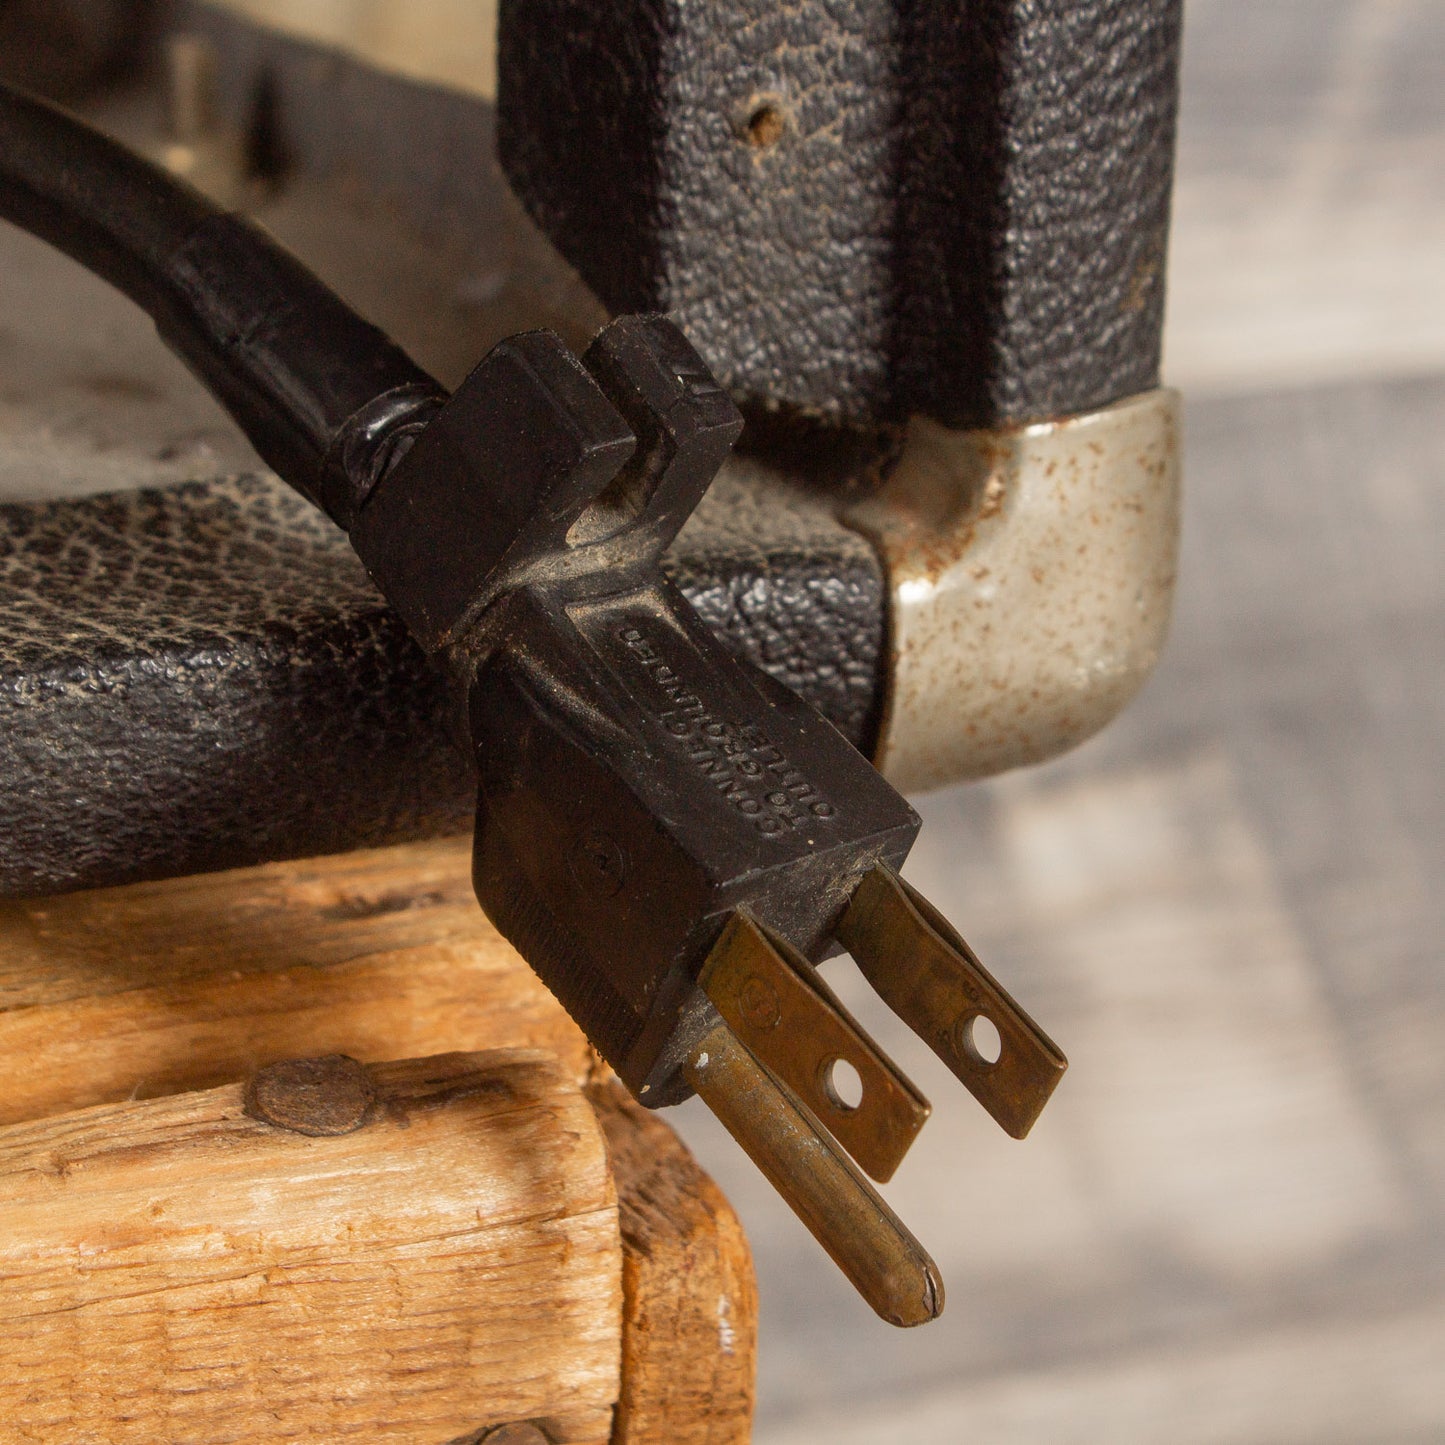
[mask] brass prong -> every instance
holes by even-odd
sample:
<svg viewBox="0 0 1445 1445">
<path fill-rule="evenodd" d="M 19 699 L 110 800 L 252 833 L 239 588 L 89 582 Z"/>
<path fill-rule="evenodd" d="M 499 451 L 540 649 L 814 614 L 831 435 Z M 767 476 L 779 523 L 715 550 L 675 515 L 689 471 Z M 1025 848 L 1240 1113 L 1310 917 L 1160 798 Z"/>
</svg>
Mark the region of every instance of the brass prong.
<svg viewBox="0 0 1445 1445">
<path fill-rule="evenodd" d="M 718 1022 L 694 1049 L 685 1070 L 689 1082 L 868 1303 L 884 1320 L 901 1327 L 922 1324 L 941 1313 L 944 1298 L 942 1282 L 932 1259 L 847 1157 L 841 1153 L 803 1107 L 735 1037 L 725 1023 Z"/>
<path fill-rule="evenodd" d="M 768 933 L 744 912 L 733 913 L 702 969 L 698 982 L 733 1032 L 756 1059 L 768 1068 L 823 1124 L 866 1173 L 881 1183 L 890 1179 L 931 1112 L 927 1100 L 871 1040 L 818 975 L 816 970 L 785 941 Z M 837 1071 L 840 1063 L 855 1069 L 860 1090 L 855 1098 L 845 1095 Z"/>
<path fill-rule="evenodd" d="M 1017 1139 L 1025 1137 L 1068 1066 L 1064 1055 L 986 970 L 964 940 L 925 898 L 885 866 L 877 865 L 862 878 L 835 934 L 882 999 L 932 1048 L 1005 1131 Z M 989 1019 L 998 1031 L 1000 1047 L 997 1059 L 985 1058 L 972 1036 L 979 1018 Z"/>
</svg>

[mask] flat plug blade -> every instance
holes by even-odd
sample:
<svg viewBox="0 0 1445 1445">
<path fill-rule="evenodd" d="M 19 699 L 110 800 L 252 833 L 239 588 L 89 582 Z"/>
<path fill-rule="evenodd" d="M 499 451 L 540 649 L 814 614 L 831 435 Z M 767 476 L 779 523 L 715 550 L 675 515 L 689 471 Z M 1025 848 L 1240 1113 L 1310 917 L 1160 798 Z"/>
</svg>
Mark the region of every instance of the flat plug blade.
<svg viewBox="0 0 1445 1445">
<path fill-rule="evenodd" d="M 940 1315 L 944 1301 L 943 1284 L 933 1260 L 862 1175 L 808 1112 L 735 1037 L 727 1025 L 719 1020 L 694 1048 L 684 1069 L 688 1082 L 792 1208 L 797 1216 L 877 1314 L 887 1322 L 904 1328 L 925 1323 Z"/>
<path fill-rule="evenodd" d="M 868 1036 L 813 968 L 789 943 L 768 931 L 741 910 L 732 914 L 699 975 L 700 985 L 739 1041 L 821 1121 L 866 1173 L 881 1184 L 891 1178 L 931 1112 L 929 1102 Z M 856 1095 L 847 1091 L 843 1078 L 851 1068 Z"/>
<path fill-rule="evenodd" d="M 1027 1135 L 1068 1066 L 1064 1054 L 988 972 L 964 940 L 923 896 L 886 866 L 876 865 L 862 878 L 834 934 L 882 1000 L 925 1041 L 1006 1132 L 1019 1140 Z M 991 1021 L 1000 1036 L 997 1057 L 987 1057 L 974 1038 L 979 1019 Z"/>
</svg>

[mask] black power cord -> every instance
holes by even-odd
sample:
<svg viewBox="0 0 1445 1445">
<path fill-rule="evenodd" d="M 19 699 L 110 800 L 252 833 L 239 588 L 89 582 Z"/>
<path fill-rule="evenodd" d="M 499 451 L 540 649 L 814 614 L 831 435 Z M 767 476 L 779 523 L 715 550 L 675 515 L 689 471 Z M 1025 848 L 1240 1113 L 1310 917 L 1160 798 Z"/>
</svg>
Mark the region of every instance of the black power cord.
<svg viewBox="0 0 1445 1445">
<path fill-rule="evenodd" d="M 0 86 L 0 215 L 48 242 L 115 286 L 152 316 L 161 335 L 226 407 L 261 455 L 284 479 L 348 530 L 399 441 L 431 417 L 448 393 L 378 329 L 361 319 L 309 270 L 244 217 L 221 212 L 204 197 L 112 140 L 46 103 Z"/>
<path fill-rule="evenodd" d="M 849 1016 L 812 965 L 840 947 L 1010 1134 L 1025 1134 L 1066 1067 L 1062 1055 L 987 973 L 951 926 L 897 875 L 920 825 L 911 808 L 825 720 L 782 685 L 725 650 L 659 568 L 660 558 L 720 467 L 742 427 L 737 409 L 681 333 L 663 317 L 625 317 L 606 328 L 579 360 L 550 332 L 520 334 L 497 346 L 451 396 L 266 235 L 53 107 L 0 89 L 0 212 L 122 288 L 224 404 L 275 471 L 344 526 L 365 566 L 419 641 L 466 691 L 479 786 L 473 877 L 478 899 L 641 1101 L 660 1106 L 699 1092 L 878 1312 L 896 1324 L 919 1324 L 942 1309 L 942 1288 L 931 1260 L 863 1177 L 889 1178 L 928 1115 L 928 1103 Z M 980 1016 L 997 1026 L 1002 1052 L 985 1059 L 971 1039 Z"/>
</svg>

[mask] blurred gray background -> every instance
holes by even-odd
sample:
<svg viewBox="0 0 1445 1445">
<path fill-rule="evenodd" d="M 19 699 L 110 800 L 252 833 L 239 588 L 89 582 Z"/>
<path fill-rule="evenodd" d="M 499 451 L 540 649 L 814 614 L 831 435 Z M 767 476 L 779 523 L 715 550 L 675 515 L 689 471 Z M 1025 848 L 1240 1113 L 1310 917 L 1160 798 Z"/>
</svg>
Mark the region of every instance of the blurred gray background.
<svg viewBox="0 0 1445 1445">
<path fill-rule="evenodd" d="M 1056 764 L 920 799 L 926 828 L 909 870 L 1070 1054 L 1071 1069 L 1029 1141 L 1004 1138 L 925 1051 L 835 965 L 849 1001 L 935 1102 L 935 1116 L 887 1194 L 941 1263 L 950 1301 L 940 1322 L 904 1335 L 877 1324 L 700 1108 L 682 1129 L 748 1222 L 763 1288 L 759 1445 L 979 1445 L 1445 1442 L 1445 406 L 1445 6 L 1438 0 L 1189 0 L 1165 379 L 1187 393 L 1185 534 L 1177 613 L 1165 661 L 1136 704 L 1102 736 Z"/>
<path fill-rule="evenodd" d="M 1166 660 L 1137 703 L 1099 739 L 1053 765 L 919 800 L 927 826 L 910 871 L 1070 1054 L 1072 1070 L 1029 1141 L 1008 1141 L 839 963 L 839 988 L 936 1104 L 935 1118 L 887 1194 L 942 1264 L 950 1302 L 941 1322 L 905 1335 L 878 1324 L 704 1110 L 690 1106 L 672 1116 L 746 1219 L 763 1289 L 758 1445 L 951 1445 L 973 1442 L 1365 1445 L 1445 1441 L 1445 787 L 1445 11 L 1441 0 L 1190 0 L 1166 375 L 1187 394 L 1186 518 L 1179 605 Z M 24 237 L 0 234 L 0 497 L 101 490 L 254 466 L 250 452 L 134 311 Z M 457 290 L 449 261 L 375 217 L 327 241 L 366 255 L 347 294 L 382 321 L 404 314 L 413 328 L 503 286 L 489 270 Z M 285 240 L 314 251 L 327 198 L 275 197 L 265 217 Z M 121 97 L 108 114 L 119 130 L 139 135 L 149 123 Z M 403 328 L 403 340 L 428 359 L 443 343 Z M 568 301 L 531 295 L 525 319 Z"/>
</svg>

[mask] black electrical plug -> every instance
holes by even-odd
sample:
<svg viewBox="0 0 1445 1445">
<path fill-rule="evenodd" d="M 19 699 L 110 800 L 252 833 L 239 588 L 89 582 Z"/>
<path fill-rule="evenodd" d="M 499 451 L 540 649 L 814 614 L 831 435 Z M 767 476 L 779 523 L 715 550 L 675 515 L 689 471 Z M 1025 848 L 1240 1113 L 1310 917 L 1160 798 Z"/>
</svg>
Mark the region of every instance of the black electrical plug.
<svg viewBox="0 0 1445 1445">
<path fill-rule="evenodd" d="M 364 505 L 352 537 L 375 577 L 418 635 L 466 680 L 479 786 L 473 881 L 485 911 L 539 973 L 636 1096 L 657 1106 L 700 1092 L 882 1314 L 900 1324 L 936 1315 L 943 1295 L 931 1261 L 852 1166 L 886 1182 L 927 1118 L 929 1104 L 846 1012 L 812 965 L 846 945 L 876 988 L 1014 1134 L 1025 1133 L 1065 1066 L 1061 1055 L 986 974 L 962 942 L 896 875 L 920 827 L 916 813 L 822 717 L 776 680 L 725 650 L 662 572 L 659 561 L 737 438 L 742 418 L 680 332 L 663 317 L 615 321 L 578 362 L 555 337 L 541 332 L 503 342 L 471 376 Z M 993 1063 L 972 1047 L 970 1027 L 980 1015 L 997 1024 L 1004 1046 Z M 840 1066 L 854 1071 L 854 1095 L 838 1079 Z"/>
<path fill-rule="evenodd" d="M 1025 1134 L 1066 1067 L 1063 1056 L 986 973 L 961 939 L 897 874 L 920 825 L 911 808 L 823 718 L 775 680 L 726 651 L 659 569 L 661 555 L 705 490 L 742 428 L 737 410 L 679 331 L 663 318 L 623 318 L 605 330 L 580 361 L 550 332 L 518 335 L 495 348 L 452 396 L 269 238 L 64 113 L 0 87 L 0 215 L 48 240 L 135 298 L 280 474 L 345 528 L 374 579 L 420 641 L 464 687 L 480 783 L 473 871 L 478 899 L 640 1100 L 657 1106 L 699 1093 L 875 1308 L 894 1324 L 920 1324 L 943 1307 L 934 1264 L 863 1177 L 889 1178 L 927 1117 L 928 1103 L 846 1013 L 813 965 L 846 947 L 879 994 L 923 1038 L 1010 1134 Z M 973 1025 L 985 1017 L 998 1028 L 1002 1050 L 991 1059 L 973 1045 Z"/>
</svg>

